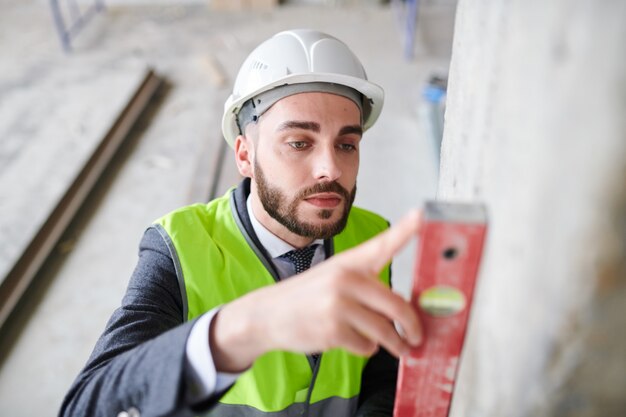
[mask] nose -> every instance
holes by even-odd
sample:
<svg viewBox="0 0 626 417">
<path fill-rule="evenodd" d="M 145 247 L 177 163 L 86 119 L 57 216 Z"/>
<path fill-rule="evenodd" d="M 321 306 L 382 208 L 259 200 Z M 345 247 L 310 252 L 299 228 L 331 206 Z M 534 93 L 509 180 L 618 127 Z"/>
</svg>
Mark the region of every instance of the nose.
<svg viewBox="0 0 626 417">
<path fill-rule="evenodd" d="M 334 146 L 325 146 L 318 151 L 315 157 L 313 173 L 316 180 L 334 181 L 341 177 L 342 173 L 339 163 L 337 154 Z"/>
</svg>

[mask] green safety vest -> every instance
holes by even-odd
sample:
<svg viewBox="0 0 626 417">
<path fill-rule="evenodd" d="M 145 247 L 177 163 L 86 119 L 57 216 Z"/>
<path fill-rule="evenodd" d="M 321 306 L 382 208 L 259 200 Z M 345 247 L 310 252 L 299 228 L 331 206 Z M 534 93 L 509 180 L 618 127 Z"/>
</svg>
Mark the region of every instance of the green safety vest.
<svg viewBox="0 0 626 417">
<path fill-rule="evenodd" d="M 175 264 L 187 319 L 191 320 L 216 307 L 242 296 L 247 293 L 276 282 L 264 257 L 257 254 L 246 238 L 233 201 L 234 193 L 231 189 L 226 195 L 207 204 L 197 204 L 181 208 L 157 220 L 155 224 L 166 239 Z M 314 368 L 306 355 L 284 351 L 271 351 L 259 357 L 248 371 L 243 373 L 209 413 L 210 416 L 325 416 L 339 417 L 353 415 L 356 409 L 361 382 L 361 375 L 368 358 L 349 353 L 342 349 L 332 349 L 322 354 Z M 352 207 L 345 230 L 333 238 L 334 252 L 338 253 L 361 243 L 384 230 L 389 225 L 383 218 L 360 208 Z M 389 286 L 389 267 L 380 273 L 380 280 Z"/>
</svg>

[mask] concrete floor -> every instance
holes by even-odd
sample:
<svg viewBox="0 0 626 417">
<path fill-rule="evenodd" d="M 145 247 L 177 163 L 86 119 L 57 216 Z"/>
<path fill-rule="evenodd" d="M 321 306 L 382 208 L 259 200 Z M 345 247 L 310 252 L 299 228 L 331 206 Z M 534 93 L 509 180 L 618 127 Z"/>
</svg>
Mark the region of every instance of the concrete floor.
<svg viewBox="0 0 626 417">
<path fill-rule="evenodd" d="M 0 415 L 22 416 L 55 415 L 66 390 L 86 360 L 109 315 L 119 303 L 136 260 L 137 244 L 146 226 L 163 213 L 193 200 L 192 190 L 200 175 L 211 176 L 212 170 L 206 163 L 219 148 L 221 108 L 229 88 L 212 84 L 207 58 L 214 57 L 228 75 L 235 74 L 244 57 L 256 44 L 284 28 L 310 27 L 328 31 L 346 42 L 362 60 L 371 79 L 386 88 L 386 105 L 376 126 L 366 133 L 362 154 L 357 204 L 375 210 L 394 221 L 410 208 L 435 195 L 437 171 L 436 150 L 427 129 L 421 90 L 432 71 L 446 74 L 449 63 L 455 6 L 453 2 L 425 2 L 421 11 L 414 61 L 403 59 L 402 32 L 391 8 L 368 4 L 329 8 L 310 5 L 286 5 L 264 13 L 219 13 L 209 10 L 204 3 L 180 6 L 112 6 L 95 18 L 76 38 L 72 55 L 63 54 L 53 28 L 47 2 L 9 0 L 0 5 L 0 92 L 10 88 L 14 98 L 39 104 L 31 115 L 35 126 L 54 117 L 71 119 L 79 116 L 52 112 L 58 104 L 44 86 L 44 75 L 53 72 L 67 78 L 52 90 L 90 87 L 74 99 L 72 108 L 100 109 L 111 98 L 111 85 L 101 80 L 130 77 L 149 65 L 169 83 L 136 130 L 54 254 L 37 277 L 37 282 L 0 343 Z M 397 291 L 407 294 L 412 265 L 411 247 L 393 263 Z M 3 181 L 1 193 L 14 196 L 26 205 L 36 205 L 39 190 L 27 190 Z M 61 158 L 61 165 L 75 163 L 60 141 L 55 152 L 42 152 L 38 158 Z M 0 100 L 0 123 L 13 115 L 11 106 Z M 10 141 L 12 133 L 9 129 L 0 141 L 0 149 Z M 232 178 L 232 160 L 227 159 L 226 178 Z M 103 75 L 94 81 L 95 72 Z"/>
</svg>

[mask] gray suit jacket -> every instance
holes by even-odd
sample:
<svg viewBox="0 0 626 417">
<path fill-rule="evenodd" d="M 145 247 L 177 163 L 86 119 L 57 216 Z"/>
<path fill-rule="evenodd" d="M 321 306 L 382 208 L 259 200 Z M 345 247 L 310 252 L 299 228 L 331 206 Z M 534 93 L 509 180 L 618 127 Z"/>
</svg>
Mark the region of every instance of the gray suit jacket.
<svg viewBox="0 0 626 417">
<path fill-rule="evenodd" d="M 59 416 L 92 416 L 115 417 L 121 412 L 135 408 L 143 417 L 154 416 L 193 416 L 209 410 L 224 392 L 218 392 L 198 404 L 191 404 L 186 401 L 185 348 L 188 335 L 195 321 L 187 322 L 183 314 L 182 300 L 173 261 L 165 242 L 157 230 L 151 227 L 147 229 L 140 244 L 138 263 L 132 275 L 121 305 L 113 314 L 97 343 L 85 367 L 78 376 L 64 399 Z M 390 416 L 392 412 L 398 361 L 382 349 L 368 363 L 364 371 L 358 416 Z M 237 211 L 247 232 L 256 240 L 244 206 L 249 190 L 249 181 L 244 181 L 235 192 Z"/>
</svg>

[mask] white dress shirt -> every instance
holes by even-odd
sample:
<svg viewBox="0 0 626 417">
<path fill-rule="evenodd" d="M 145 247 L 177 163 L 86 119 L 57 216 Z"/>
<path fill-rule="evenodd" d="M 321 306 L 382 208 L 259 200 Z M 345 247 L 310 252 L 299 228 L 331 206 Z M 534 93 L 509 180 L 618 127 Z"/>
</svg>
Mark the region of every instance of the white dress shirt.
<svg viewBox="0 0 626 417">
<path fill-rule="evenodd" d="M 211 355 L 209 336 L 209 328 L 214 317 L 221 307 L 219 306 L 202 315 L 193 326 L 186 343 L 186 371 L 188 378 L 189 386 L 187 399 L 192 403 L 200 402 L 216 392 L 226 389 L 239 377 L 240 373 L 231 373 L 217 372 Z M 279 238 L 264 227 L 255 217 L 252 209 L 250 195 L 247 200 L 247 210 L 254 231 L 259 241 L 269 255 L 279 275 L 280 280 L 294 275 L 295 267 L 289 260 L 279 257 L 296 248 Z M 321 238 L 312 243 L 318 244 L 311 263 L 311 267 L 325 260 L 324 242 Z"/>
</svg>

